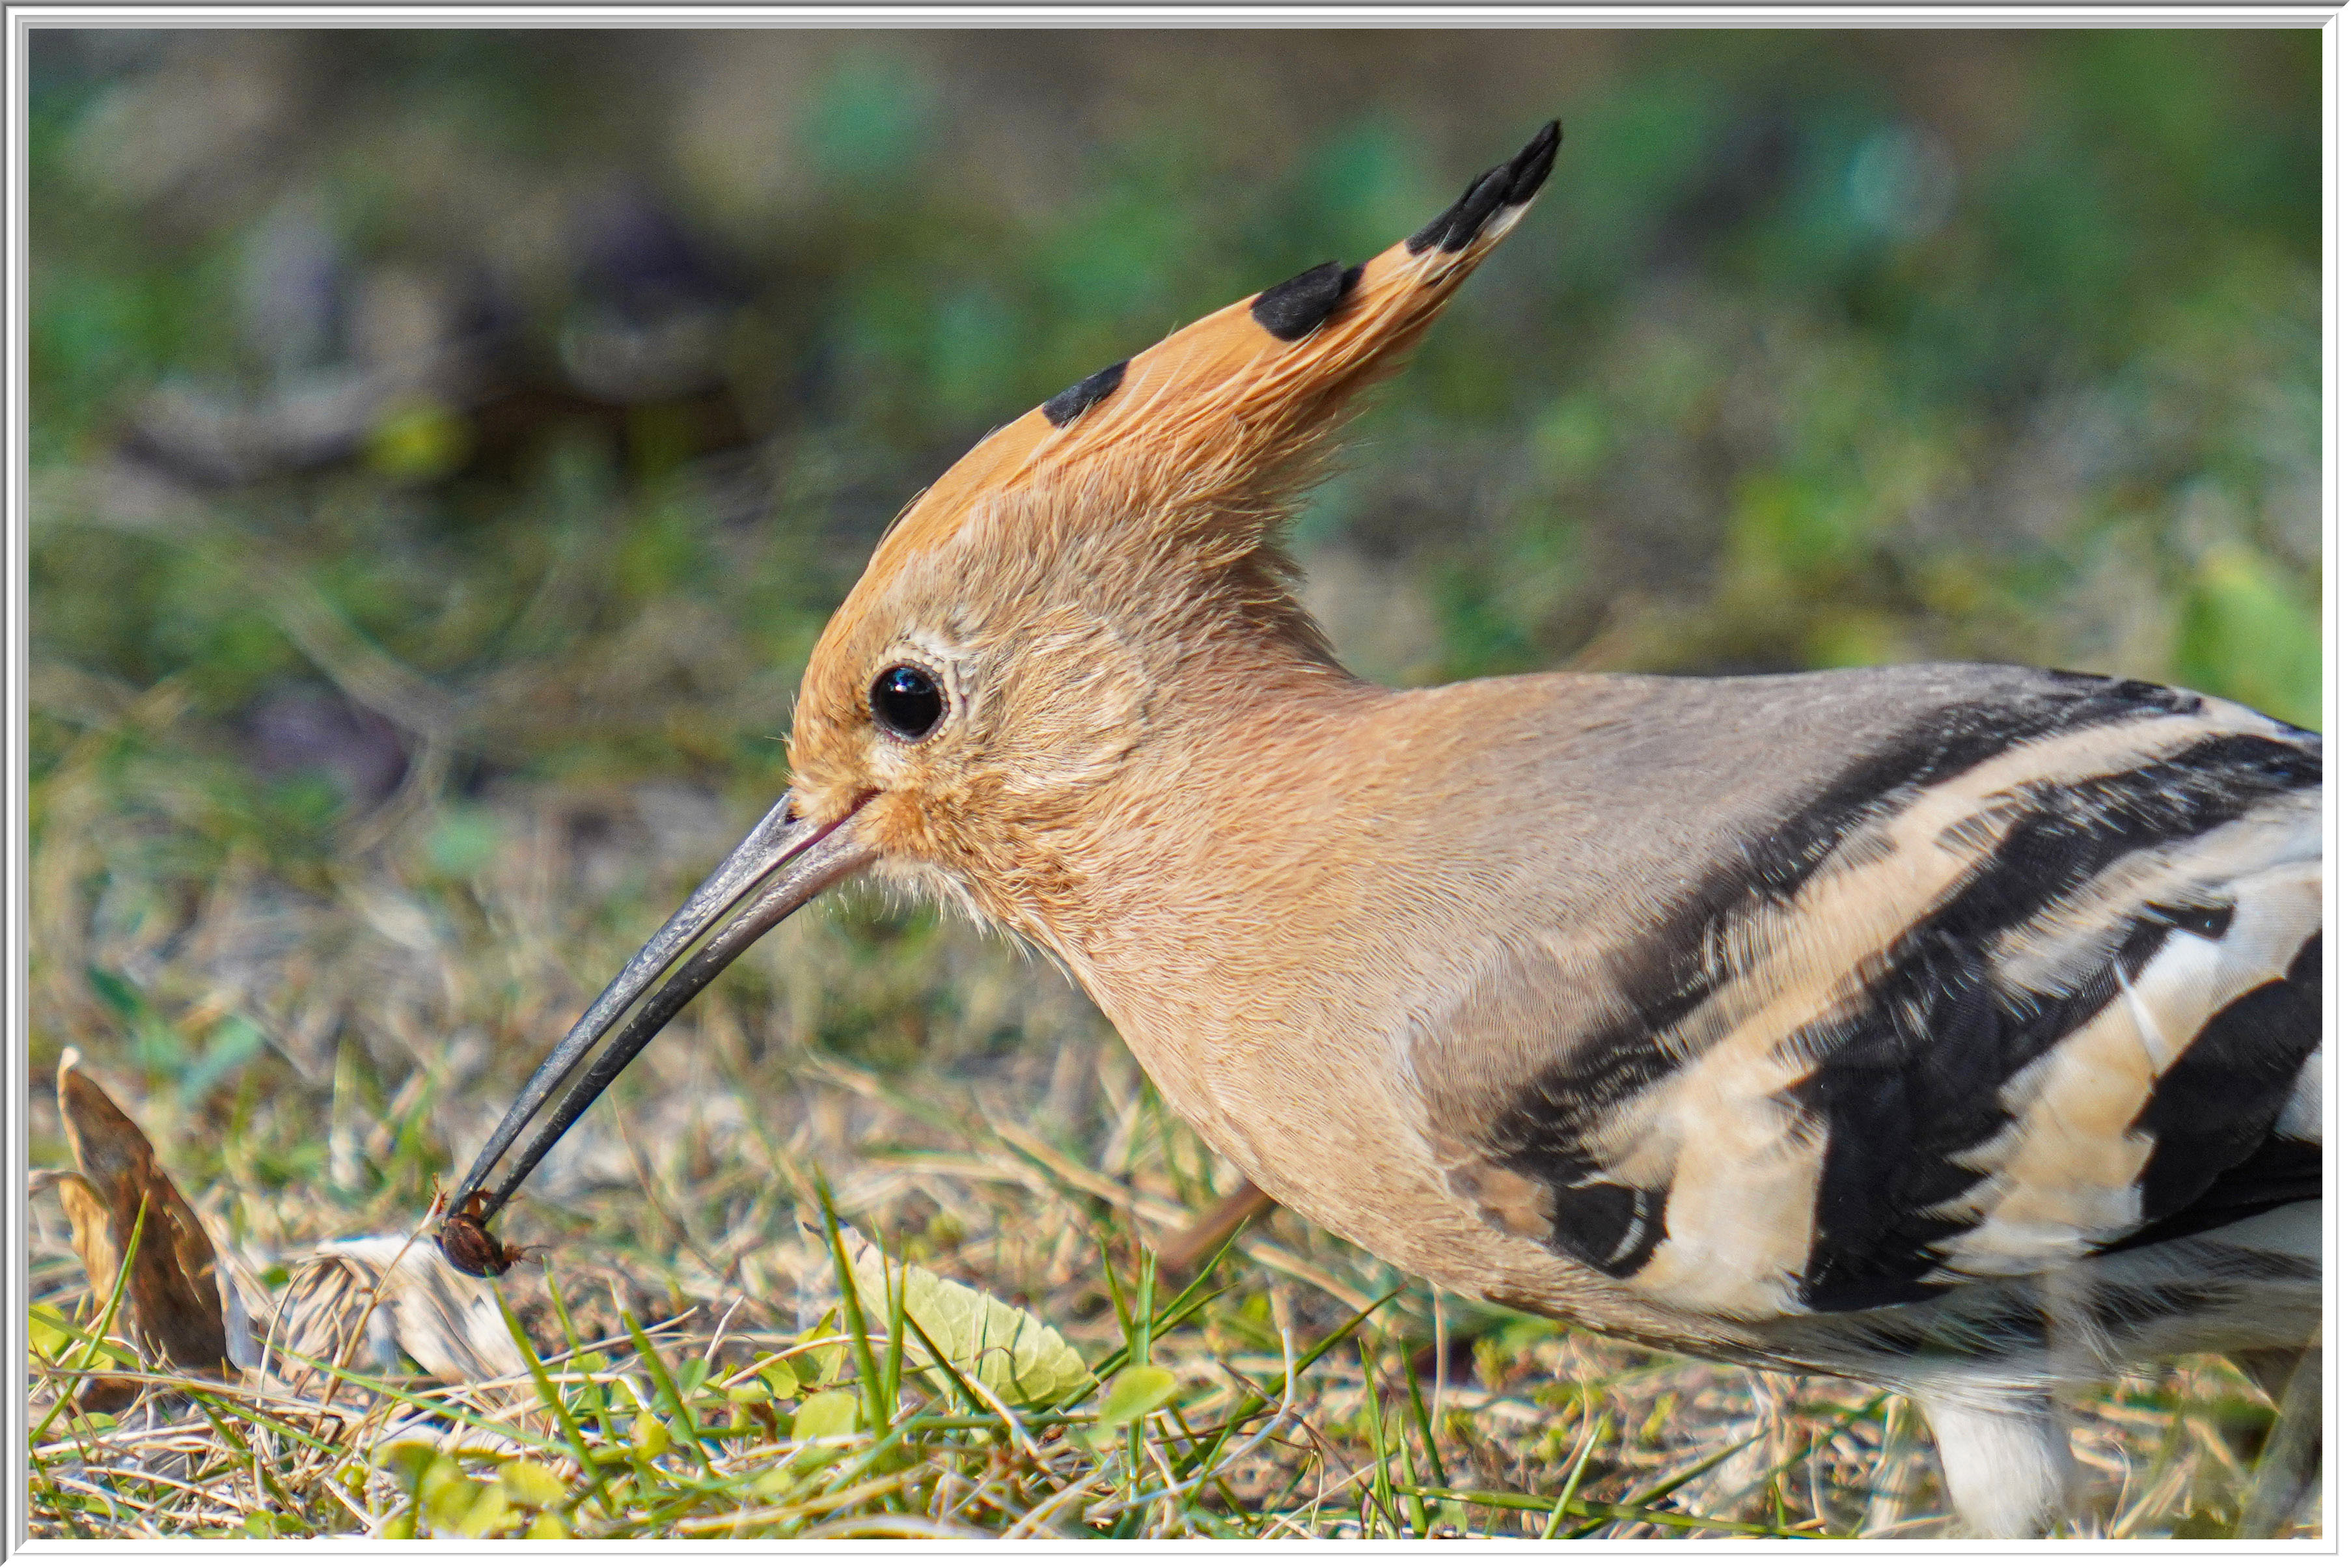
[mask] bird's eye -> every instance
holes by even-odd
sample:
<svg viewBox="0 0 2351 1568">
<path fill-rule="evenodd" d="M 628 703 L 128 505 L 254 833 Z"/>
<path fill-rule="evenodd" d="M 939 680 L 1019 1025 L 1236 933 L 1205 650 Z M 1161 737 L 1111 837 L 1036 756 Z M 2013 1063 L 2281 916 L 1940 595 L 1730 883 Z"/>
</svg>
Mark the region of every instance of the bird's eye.
<svg viewBox="0 0 2351 1568">
<path fill-rule="evenodd" d="M 900 665 L 889 668 L 877 677 L 870 692 L 871 709 L 877 724 L 893 736 L 907 742 L 923 739 L 935 728 L 946 710 L 946 699 L 935 677 L 916 666 Z"/>
</svg>

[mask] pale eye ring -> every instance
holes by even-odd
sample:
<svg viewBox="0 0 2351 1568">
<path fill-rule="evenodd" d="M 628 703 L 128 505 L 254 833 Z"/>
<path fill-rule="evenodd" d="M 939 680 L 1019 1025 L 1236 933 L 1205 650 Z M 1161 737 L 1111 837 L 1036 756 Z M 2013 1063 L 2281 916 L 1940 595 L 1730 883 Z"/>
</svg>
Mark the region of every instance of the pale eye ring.
<svg viewBox="0 0 2351 1568">
<path fill-rule="evenodd" d="M 911 664 L 890 666 L 876 677 L 869 692 L 869 706 L 876 725 L 897 739 L 911 742 L 923 740 L 935 731 L 946 712 L 946 699 L 939 680 L 929 672 Z"/>
</svg>

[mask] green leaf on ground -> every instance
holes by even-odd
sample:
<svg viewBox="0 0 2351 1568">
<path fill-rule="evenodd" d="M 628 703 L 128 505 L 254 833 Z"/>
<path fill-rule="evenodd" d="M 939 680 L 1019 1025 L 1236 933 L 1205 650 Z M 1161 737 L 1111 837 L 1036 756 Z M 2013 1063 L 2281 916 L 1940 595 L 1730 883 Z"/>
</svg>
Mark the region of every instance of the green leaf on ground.
<svg viewBox="0 0 2351 1568">
<path fill-rule="evenodd" d="M 1142 1418 L 1170 1402 L 1176 1391 L 1179 1382 L 1172 1372 L 1156 1365 L 1130 1366 L 1114 1376 L 1104 1389 L 1098 1417 L 1104 1426 L 1123 1425 Z"/>
<path fill-rule="evenodd" d="M 802 1403 L 793 1419 L 791 1434 L 795 1441 L 844 1436 L 854 1430 L 857 1409 L 857 1396 L 845 1391 L 831 1391 L 811 1396 Z"/>
<path fill-rule="evenodd" d="M 1056 1406 L 1085 1392 L 1092 1378 L 1082 1357 L 1051 1327 L 1025 1311 L 918 1267 L 892 1263 L 888 1271 L 893 1281 L 903 1268 L 906 1313 L 962 1374 L 979 1382 L 1008 1402 L 1038 1406 Z M 855 1231 L 843 1228 L 858 1292 L 870 1302 L 886 1301 L 882 1249 Z"/>
</svg>

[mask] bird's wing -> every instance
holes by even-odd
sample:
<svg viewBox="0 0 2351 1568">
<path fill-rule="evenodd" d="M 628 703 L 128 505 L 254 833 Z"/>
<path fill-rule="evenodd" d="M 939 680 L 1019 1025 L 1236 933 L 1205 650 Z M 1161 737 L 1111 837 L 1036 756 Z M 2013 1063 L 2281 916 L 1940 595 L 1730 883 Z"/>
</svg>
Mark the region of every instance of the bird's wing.
<svg viewBox="0 0 2351 1568">
<path fill-rule="evenodd" d="M 2236 706 L 2141 683 L 2052 674 L 1924 704 L 1890 728 L 1865 721 L 1870 687 L 1848 687 L 1860 741 L 1790 800 L 1740 822 L 1680 867 L 1671 896 L 1594 946 L 1588 920 L 1520 933 L 1409 1048 L 1433 1146 L 1452 1185 L 1489 1219 L 1677 1307 L 1744 1318 L 1880 1307 L 2221 1224 L 2317 1193 L 2320 915 L 2319 737 Z M 1552 1031 L 1533 1066 L 1470 1092 L 1459 1062 L 1528 1061 L 1528 1030 Z"/>
</svg>

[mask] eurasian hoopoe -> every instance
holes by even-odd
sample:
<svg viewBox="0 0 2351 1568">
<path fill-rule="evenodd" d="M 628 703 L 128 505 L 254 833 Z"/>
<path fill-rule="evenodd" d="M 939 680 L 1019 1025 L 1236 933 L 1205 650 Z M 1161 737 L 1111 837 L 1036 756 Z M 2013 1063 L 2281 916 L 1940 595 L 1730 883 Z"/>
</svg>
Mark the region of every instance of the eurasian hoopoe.
<svg viewBox="0 0 2351 1568">
<path fill-rule="evenodd" d="M 642 1044 L 752 940 L 823 889 L 862 868 L 963 907 L 1061 960 L 1104 1011 L 1170 1101 L 1253 1181 L 1298 1213 L 1447 1288 L 1711 1358 L 1853 1375 L 1915 1396 L 1938 1435 L 1950 1494 L 1973 1529 L 2011 1534 L 2060 1513 L 2067 1458 L 2048 1404 L 2053 1385 L 2190 1350 L 2298 1352 L 2315 1334 L 2320 1281 L 2320 741 L 2234 704 L 2128 679 L 1957 664 L 1735 679 L 1538 674 L 1395 693 L 1352 677 L 1299 603 L 1274 534 L 1359 390 L 1391 368 L 1537 193 L 1559 146 L 1555 123 L 1416 235 L 1360 266 L 1320 265 L 1093 374 L 987 437 L 900 516 L 811 655 L 792 724 L 790 791 L 590 1009 L 528 1084 L 458 1190 L 468 1200 L 537 1110 L 637 998 L 651 994 L 491 1193 L 452 1224 L 458 1249 Z"/>
</svg>

